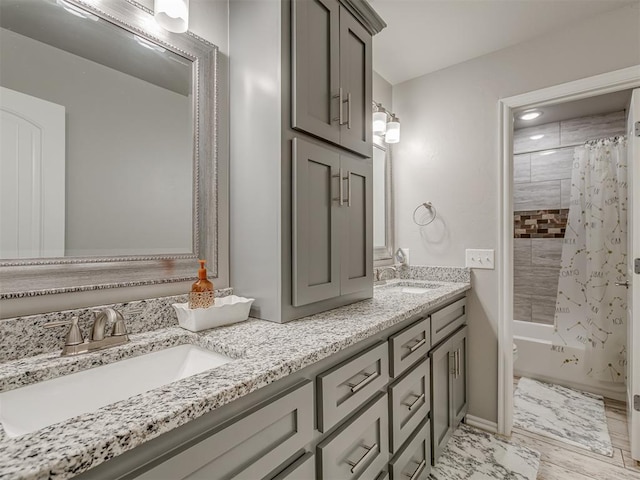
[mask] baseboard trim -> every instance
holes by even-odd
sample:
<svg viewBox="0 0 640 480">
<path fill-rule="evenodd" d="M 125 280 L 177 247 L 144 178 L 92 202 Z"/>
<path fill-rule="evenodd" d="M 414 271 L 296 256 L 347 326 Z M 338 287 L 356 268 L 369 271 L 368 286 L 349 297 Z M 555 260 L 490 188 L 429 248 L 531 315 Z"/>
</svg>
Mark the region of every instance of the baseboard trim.
<svg viewBox="0 0 640 480">
<path fill-rule="evenodd" d="M 498 427 L 496 422 L 489 421 L 475 416 L 470 415 L 466 415 L 465 420 L 466 424 L 486 431 L 492 433 L 497 433 L 497 427 Z"/>
</svg>

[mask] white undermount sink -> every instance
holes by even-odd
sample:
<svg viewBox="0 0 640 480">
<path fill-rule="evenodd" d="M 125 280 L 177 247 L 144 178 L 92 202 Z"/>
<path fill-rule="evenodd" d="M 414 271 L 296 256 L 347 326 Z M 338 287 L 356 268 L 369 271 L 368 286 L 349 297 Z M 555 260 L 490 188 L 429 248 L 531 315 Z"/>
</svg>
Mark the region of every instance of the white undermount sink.
<svg viewBox="0 0 640 480">
<path fill-rule="evenodd" d="M 207 370 L 216 368 L 233 360 L 229 357 L 192 345 L 177 346 L 131 358 L 8 391 L 0 393 L 0 421 L 8 437 L 16 437 L 100 408 Z"/>
<path fill-rule="evenodd" d="M 400 283 L 392 283 L 376 287 L 393 292 L 405 293 L 419 295 L 431 292 L 432 290 L 440 287 L 440 285 L 411 283 L 404 281 Z"/>
<path fill-rule="evenodd" d="M 403 286 L 399 286 L 397 287 L 402 293 L 419 294 L 423 294 L 427 293 L 433 289 L 431 288 L 423 287 Z"/>
</svg>

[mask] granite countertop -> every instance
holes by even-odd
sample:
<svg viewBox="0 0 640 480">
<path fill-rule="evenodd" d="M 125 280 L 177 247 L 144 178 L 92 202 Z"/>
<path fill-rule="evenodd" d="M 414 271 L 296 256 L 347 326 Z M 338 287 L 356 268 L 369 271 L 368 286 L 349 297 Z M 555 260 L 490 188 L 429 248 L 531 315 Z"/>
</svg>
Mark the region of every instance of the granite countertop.
<svg viewBox="0 0 640 480">
<path fill-rule="evenodd" d="M 72 477 L 232 401 L 316 362 L 415 315 L 425 308 L 433 307 L 470 289 L 470 283 L 410 280 L 411 285 L 425 284 L 437 287 L 424 294 L 412 294 L 388 287 L 408 280 L 393 280 L 385 286 L 374 288 L 374 298 L 284 324 L 252 319 L 242 323 L 194 334 L 175 326 L 131 335 L 131 342 L 122 346 L 77 357 L 61 358 L 58 353 L 47 353 L 0 364 L 0 392 L 106 363 L 181 344 L 193 344 L 228 355 L 235 360 L 212 370 L 201 373 L 28 434 L 12 438 L 0 431 L 0 479 L 64 479 Z"/>
</svg>

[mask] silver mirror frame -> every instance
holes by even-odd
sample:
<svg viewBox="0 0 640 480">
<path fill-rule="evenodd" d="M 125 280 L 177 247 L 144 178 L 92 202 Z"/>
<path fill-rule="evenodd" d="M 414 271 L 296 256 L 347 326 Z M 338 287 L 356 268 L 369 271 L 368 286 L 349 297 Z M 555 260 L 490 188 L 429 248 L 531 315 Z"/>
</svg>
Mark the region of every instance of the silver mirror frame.
<svg viewBox="0 0 640 480">
<path fill-rule="evenodd" d="M 218 277 L 217 168 L 217 122 L 218 118 L 217 83 L 218 47 L 190 32 L 177 34 L 166 31 L 155 25 L 152 11 L 132 0 L 64 0 L 122 28 L 145 38 L 192 61 L 193 95 L 193 167 L 193 254 L 171 255 L 85 257 L 64 257 L 41 259 L 0 260 L 0 299 L 17 298 L 60 293 L 185 281 L 194 278 L 198 258 L 207 259 L 207 267 L 212 277 Z"/>
<path fill-rule="evenodd" d="M 385 152 L 385 246 L 374 246 L 374 266 L 386 265 L 394 262 L 393 258 L 394 252 L 394 228 L 393 209 L 392 164 L 391 151 L 389 147 L 380 142 L 379 143 L 374 140 L 373 147 L 381 150 Z"/>
</svg>

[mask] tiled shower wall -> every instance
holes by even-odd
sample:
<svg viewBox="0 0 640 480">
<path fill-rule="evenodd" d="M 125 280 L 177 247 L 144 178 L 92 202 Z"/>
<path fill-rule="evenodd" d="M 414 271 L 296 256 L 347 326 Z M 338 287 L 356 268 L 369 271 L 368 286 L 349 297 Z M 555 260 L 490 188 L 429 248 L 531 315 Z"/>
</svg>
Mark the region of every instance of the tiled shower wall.
<svg viewBox="0 0 640 480">
<path fill-rule="evenodd" d="M 563 237 L 570 197 L 571 177 L 574 148 L 588 140 L 625 134 L 626 111 L 585 117 L 520 129 L 514 132 L 514 319 L 553 325 Z M 545 135 L 537 140 L 530 139 L 536 135 Z"/>
</svg>

